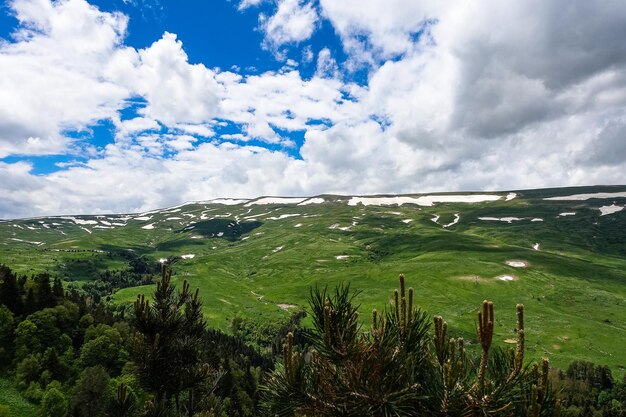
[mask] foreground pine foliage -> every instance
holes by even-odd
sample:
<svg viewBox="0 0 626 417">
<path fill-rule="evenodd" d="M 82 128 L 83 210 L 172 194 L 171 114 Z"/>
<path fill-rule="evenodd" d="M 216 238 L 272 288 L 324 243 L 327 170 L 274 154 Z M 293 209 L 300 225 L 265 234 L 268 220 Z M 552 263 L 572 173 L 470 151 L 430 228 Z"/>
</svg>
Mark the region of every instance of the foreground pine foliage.
<svg viewBox="0 0 626 417">
<path fill-rule="evenodd" d="M 517 345 L 515 351 L 492 347 L 494 316 L 494 304 L 485 300 L 477 319 L 477 338 L 481 354 L 475 357 L 466 351 L 466 342 L 461 338 L 448 338 L 446 321 L 437 316 L 431 321 L 426 313 L 413 305 L 413 288 L 405 289 L 404 276 L 400 275 L 400 290 L 395 290 L 393 306 L 382 314 L 373 310 L 370 328 L 364 330 L 359 323 L 358 306 L 354 302 L 357 293 L 351 293 L 349 286 L 338 286 L 333 293 L 317 288 L 311 290 L 310 303 L 314 327 L 308 338 L 309 348 L 297 350 L 290 334 L 284 347 L 282 364 L 269 376 L 264 389 L 264 407 L 268 415 L 284 417 L 291 416 L 551 416 L 558 414 L 556 400 L 548 379 L 548 361 L 528 367 L 524 365 L 524 328 L 523 305 L 517 305 Z"/>
</svg>

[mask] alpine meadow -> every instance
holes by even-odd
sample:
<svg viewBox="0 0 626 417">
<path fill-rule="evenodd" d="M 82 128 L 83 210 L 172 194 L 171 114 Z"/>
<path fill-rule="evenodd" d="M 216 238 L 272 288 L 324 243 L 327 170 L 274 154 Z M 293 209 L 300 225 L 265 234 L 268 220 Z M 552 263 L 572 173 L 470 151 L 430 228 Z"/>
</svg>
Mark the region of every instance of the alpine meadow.
<svg viewBox="0 0 626 417">
<path fill-rule="evenodd" d="M 0 417 L 626 417 L 626 2 L 622 0 L 0 0 Z"/>
</svg>

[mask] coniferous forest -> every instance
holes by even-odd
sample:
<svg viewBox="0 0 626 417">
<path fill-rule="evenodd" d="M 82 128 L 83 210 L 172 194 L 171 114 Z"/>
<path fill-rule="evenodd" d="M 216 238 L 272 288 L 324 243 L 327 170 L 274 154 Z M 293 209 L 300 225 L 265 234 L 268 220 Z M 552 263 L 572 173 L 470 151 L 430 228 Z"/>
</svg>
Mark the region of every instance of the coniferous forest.
<svg viewBox="0 0 626 417">
<path fill-rule="evenodd" d="M 60 279 L 44 274 L 20 277 L 7 266 L 0 266 L 0 354 L 2 378 L 0 416 L 38 415 L 47 417 L 152 416 L 369 416 L 626 416 L 626 380 L 616 381 L 608 367 L 578 360 L 564 370 L 551 368 L 547 359 L 538 364 L 524 358 L 525 326 L 523 305 L 509 311 L 485 300 L 476 319 L 476 342 L 454 336 L 444 318 L 422 311 L 412 288 L 407 289 L 402 275 L 397 289 L 391 293 L 392 303 L 366 320 L 359 315 L 359 292 L 342 285 L 335 288 L 311 287 L 308 312 L 312 325 L 302 326 L 303 313 L 294 313 L 290 320 L 260 335 L 239 319 L 229 334 L 213 329 L 203 316 L 200 293 L 185 281 L 178 287 L 172 283 L 172 268 L 167 263 L 156 278 L 157 284 L 152 294 L 140 295 L 130 309 L 110 306 L 105 297 L 94 297 L 94 288 L 64 287 Z M 491 345 L 496 314 L 517 314 L 515 347 L 508 350 Z"/>
</svg>

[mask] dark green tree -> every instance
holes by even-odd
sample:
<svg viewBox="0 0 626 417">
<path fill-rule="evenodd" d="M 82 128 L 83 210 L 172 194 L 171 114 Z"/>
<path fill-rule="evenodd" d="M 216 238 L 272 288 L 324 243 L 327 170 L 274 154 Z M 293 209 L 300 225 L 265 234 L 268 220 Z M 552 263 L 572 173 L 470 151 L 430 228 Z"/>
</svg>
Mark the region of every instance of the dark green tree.
<svg viewBox="0 0 626 417">
<path fill-rule="evenodd" d="M 14 346 L 15 319 L 13 314 L 5 305 L 0 305 L 0 369 L 10 364 L 13 358 Z"/>
<path fill-rule="evenodd" d="M 50 284 L 50 275 L 46 273 L 35 275 L 34 280 L 36 284 L 38 301 L 38 308 L 54 307 L 56 304 L 56 299 L 52 291 Z"/>
<path fill-rule="evenodd" d="M 64 381 L 65 377 L 66 371 L 60 359 L 56 349 L 54 347 L 50 347 L 46 349 L 43 355 L 41 363 L 43 370 L 47 370 L 52 380 Z"/>
<path fill-rule="evenodd" d="M 61 279 L 58 277 L 56 277 L 53 284 L 52 289 L 52 293 L 57 303 L 61 303 L 63 301 L 64 297 L 64 290 Z"/>
<path fill-rule="evenodd" d="M 19 362 L 32 353 L 40 353 L 41 349 L 41 343 L 38 337 L 38 327 L 31 321 L 27 319 L 19 323 L 15 331 L 15 360 Z"/>
<path fill-rule="evenodd" d="M 4 270 L 0 274 L 4 277 L 0 285 L 0 303 L 5 305 L 16 315 L 20 315 L 23 310 L 23 303 L 16 276 L 8 267 L 0 266 Z"/>
<path fill-rule="evenodd" d="M 140 381 L 146 389 L 155 393 L 155 398 L 151 405 L 153 410 L 170 407 L 170 401 L 174 401 L 173 407 L 177 416 L 182 414 L 183 408 L 183 393 L 186 394 L 186 411 L 189 416 L 193 415 L 197 402 L 197 393 L 210 378 L 212 373 L 203 356 L 203 343 L 206 327 L 202 314 L 198 289 L 193 295 L 190 291 L 188 282 L 185 280 L 179 293 L 171 281 L 171 268 L 165 265 L 151 303 L 142 295 L 138 296 L 135 305 L 135 325 L 137 330 L 134 346 L 134 357 Z"/>
<path fill-rule="evenodd" d="M 73 408 L 78 411 L 80 417 L 96 417 L 100 415 L 104 408 L 104 401 L 109 382 L 109 376 L 104 368 L 100 366 L 86 368 L 81 373 L 75 385 L 72 401 Z"/>
<path fill-rule="evenodd" d="M 56 383 L 52 383 L 45 390 L 40 407 L 40 415 L 43 417 L 66 417 L 68 413 L 68 401 L 66 397 L 62 392 L 60 384 Z"/>
<path fill-rule="evenodd" d="M 326 290 L 312 289 L 310 300 L 314 327 L 309 337 L 310 349 L 296 350 L 291 333 L 284 347 L 282 364 L 270 375 L 264 388 L 264 407 L 269 415 L 278 416 L 490 416 L 516 417 L 521 416 L 552 416 L 555 410 L 555 397 L 548 381 L 548 362 L 528 368 L 523 365 L 524 339 L 523 306 L 518 306 L 518 338 L 515 352 L 491 348 L 495 320 L 493 303 L 485 301 L 478 315 L 477 338 L 481 353 L 476 359 L 467 353 L 463 339 L 448 338 L 446 322 L 440 317 L 434 317 L 434 336 L 427 315 L 413 306 L 413 289 L 405 290 L 404 277 L 400 275 L 400 289 L 394 292 L 393 307 L 384 314 L 373 312 L 371 327 L 366 331 L 361 329 L 358 318 L 358 306 L 353 303 L 354 297 L 346 286 L 339 286 L 331 296 Z"/>
</svg>

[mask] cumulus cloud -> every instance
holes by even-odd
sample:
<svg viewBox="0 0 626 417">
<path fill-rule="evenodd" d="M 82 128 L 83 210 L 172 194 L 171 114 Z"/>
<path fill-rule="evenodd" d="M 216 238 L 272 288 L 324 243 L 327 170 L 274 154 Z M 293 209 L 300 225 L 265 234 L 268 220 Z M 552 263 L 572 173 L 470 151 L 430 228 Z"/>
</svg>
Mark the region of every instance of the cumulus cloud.
<svg viewBox="0 0 626 417">
<path fill-rule="evenodd" d="M 414 38 L 419 34 L 427 31 L 430 25 L 447 9 L 453 7 L 462 7 L 461 3 L 444 0 L 432 2 L 396 0 L 346 0 L 342 1 L 328 0 L 320 0 L 322 14 L 330 21 L 341 38 L 346 51 L 351 54 L 351 58 L 358 62 L 374 63 L 380 60 L 385 60 L 409 52 L 415 48 Z"/>
<path fill-rule="evenodd" d="M 340 37 L 347 60 L 339 62 L 325 45 L 314 45 L 318 53 L 315 74 L 303 78 L 304 65 L 277 63 L 277 70 L 244 76 L 235 68 L 225 72 L 189 62 L 182 41 L 169 32 L 141 51 L 123 44 L 127 18 L 119 14 L 102 12 L 81 0 L 51 1 L 15 0 L 12 4 L 21 24 L 13 41 L 0 45 L 0 155 L 66 152 L 73 142 L 63 134 L 67 129 L 85 129 L 100 120 L 112 120 L 117 140 L 83 163 L 46 175 L 33 175 L 31 163 L 0 163 L 0 216 L 11 217 L 40 214 L 138 211 L 217 196 L 248 197 L 262 194 L 295 195 L 504 189 L 626 182 L 626 65 L 626 9 L 617 1 L 592 0 L 584 3 L 561 0 L 514 2 L 408 2 L 401 0 L 277 1 L 275 14 L 260 19 L 267 47 L 274 49 L 309 40 L 322 18 L 327 19 Z M 305 137 L 297 157 L 250 143 L 294 146 L 287 132 L 298 132 Z M 360 84 L 350 81 L 350 69 L 367 63 L 368 79 Z M 120 114 L 138 97 L 137 116 L 124 119 Z M 316 58 L 309 44 L 299 52 L 306 64 Z M 260 1 L 242 0 L 240 9 L 256 6 Z"/>
<path fill-rule="evenodd" d="M 173 125 L 177 123 L 199 123 L 210 120 L 217 114 L 219 104 L 217 95 L 218 85 L 215 79 L 215 73 L 207 68 L 202 64 L 189 64 L 187 56 L 183 49 L 181 41 L 177 40 L 177 35 L 165 32 L 161 39 L 155 42 L 149 47 L 139 51 L 130 59 L 134 70 L 115 73 L 115 78 L 118 83 L 125 85 L 135 93 L 146 99 L 147 105 L 140 112 L 147 117 L 155 119 L 167 125 Z"/>
<path fill-rule="evenodd" d="M 278 0 L 276 13 L 271 16 L 260 15 L 260 25 L 265 34 L 265 40 L 270 48 L 277 50 L 280 46 L 290 43 L 298 43 L 309 39 L 313 33 L 318 19 L 317 11 L 311 2 L 300 0 Z"/>
<path fill-rule="evenodd" d="M 21 26 L 12 36 L 17 41 L 0 43 L 0 119 L 0 157 L 12 154 L 40 154 L 63 153 L 71 142 L 64 136 L 64 131 L 84 129 L 99 120 L 113 116 L 129 92 L 125 87 L 112 82 L 105 75 L 106 69 L 114 59 L 126 30 L 127 17 L 118 13 L 104 13 L 83 1 L 73 0 L 55 2 L 45 1 L 15 1 L 10 4 Z"/>
</svg>

